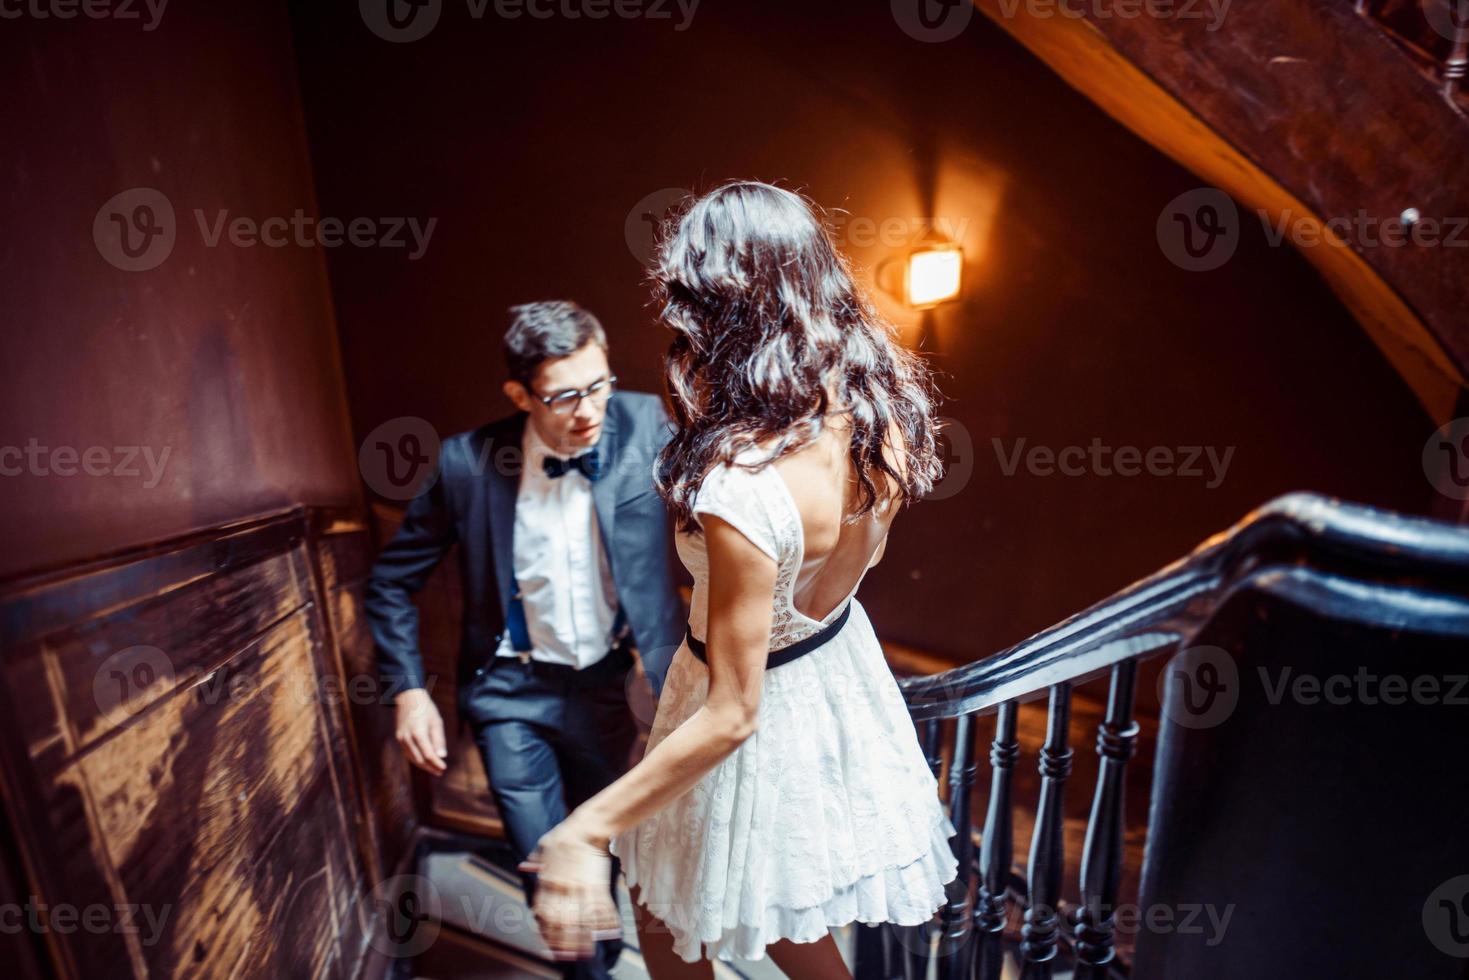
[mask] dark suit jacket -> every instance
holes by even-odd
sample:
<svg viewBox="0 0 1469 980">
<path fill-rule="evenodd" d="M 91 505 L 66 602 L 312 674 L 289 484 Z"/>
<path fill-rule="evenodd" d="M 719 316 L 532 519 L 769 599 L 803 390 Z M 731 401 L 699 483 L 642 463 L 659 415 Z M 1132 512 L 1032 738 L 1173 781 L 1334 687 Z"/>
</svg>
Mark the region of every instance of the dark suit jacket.
<svg viewBox="0 0 1469 980">
<path fill-rule="evenodd" d="M 376 646 L 380 672 L 391 693 L 426 685 L 419 645 L 419 616 L 410 596 L 420 590 L 437 564 L 456 543 L 463 596 L 463 612 L 457 676 L 461 691 L 495 652 L 503 633 L 512 577 L 512 533 L 522 460 L 521 439 L 527 415 L 519 413 L 443 441 L 436 472 L 409 504 L 399 530 L 376 560 L 366 592 L 366 608 Z M 607 472 L 593 484 L 594 505 L 617 592 L 655 696 L 685 630 L 685 612 L 676 588 L 671 519 L 652 482 L 653 459 L 672 434 L 661 400 L 651 394 L 618 391 L 610 399 L 598 445 Z"/>
</svg>

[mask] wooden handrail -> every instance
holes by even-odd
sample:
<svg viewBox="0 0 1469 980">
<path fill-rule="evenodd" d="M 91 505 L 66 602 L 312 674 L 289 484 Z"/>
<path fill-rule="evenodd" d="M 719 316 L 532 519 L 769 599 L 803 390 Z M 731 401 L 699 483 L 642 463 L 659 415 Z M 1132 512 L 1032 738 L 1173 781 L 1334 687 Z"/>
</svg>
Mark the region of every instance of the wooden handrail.
<svg viewBox="0 0 1469 980">
<path fill-rule="evenodd" d="M 1089 680 L 1125 660 L 1158 653 L 1185 643 L 1236 590 L 1249 586 L 1314 596 L 1317 601 L 1343 603 L 1342 613 L 1351 616 L 1350 602 L 1333 593 L 1332 570 L 1351 568 L 1355 573 L 1379 576 L 1388 585 L 1395 583 L 1394 574 L 1469 574 L 1469 527 L 1400 514 L 1306 492 L 1279 496 L 1252 512 L 1227 531 L 1204 541 L 1190 554 L 1079 613 L 991 657 L 938 674 L 900 679 L 899 684 L 915 721 L 991 711 L 1008 700 L 1041 697 L 1055 684 Z"/>
</svg>

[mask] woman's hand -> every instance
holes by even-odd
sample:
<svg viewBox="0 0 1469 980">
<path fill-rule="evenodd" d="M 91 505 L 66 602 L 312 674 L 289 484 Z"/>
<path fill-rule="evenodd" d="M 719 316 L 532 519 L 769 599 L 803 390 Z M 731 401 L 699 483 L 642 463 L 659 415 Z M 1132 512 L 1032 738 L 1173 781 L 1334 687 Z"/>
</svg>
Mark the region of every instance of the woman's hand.
<svg viewBox="0 0 1469 980">
<path fill-rule="evenodd" d="M 557 960 L 583 959 L 595 956 L 595 941 L 622 936 L 621 918 L 610 891 L 611 858 L 605 843 L 582 831 L 573 819 L 568 819 L 541 837 L 535 849 L 517 868 L 538 875 L 533 911 L 543 939 Z"/>
</svg>

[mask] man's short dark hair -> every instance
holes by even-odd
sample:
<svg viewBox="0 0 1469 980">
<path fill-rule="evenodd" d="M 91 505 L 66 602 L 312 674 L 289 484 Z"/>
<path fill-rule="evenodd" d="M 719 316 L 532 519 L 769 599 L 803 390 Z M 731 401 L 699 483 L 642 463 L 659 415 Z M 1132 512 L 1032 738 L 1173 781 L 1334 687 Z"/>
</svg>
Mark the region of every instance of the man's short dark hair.
<svg viewBox="0 0 1469 980">
<path fill-rule="evenodd" d="M 575 353 L 590 341 L 594 341 L 605 350 L 608 345 L 603 327 L 593 314 L 571 301 L 542 301 L 510 307 L 511 322 L 505 334 L 503 345 L 505 358 L 510 377 L 528 387 L 540 365 L 547 360 Z"/>
</svg>

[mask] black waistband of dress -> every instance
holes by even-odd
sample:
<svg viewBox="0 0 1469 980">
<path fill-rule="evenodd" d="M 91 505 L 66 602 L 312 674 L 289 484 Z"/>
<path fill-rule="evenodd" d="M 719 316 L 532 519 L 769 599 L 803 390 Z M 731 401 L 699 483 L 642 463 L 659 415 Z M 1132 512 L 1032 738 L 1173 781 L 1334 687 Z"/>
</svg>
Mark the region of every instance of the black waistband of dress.
<svg viewBox="0 0 1469 980">
<path fill-rule="evenodd" d="M 852 604 L 850 600 L 840 614 L 829 624 L 816 633 L 795 643 L 769 653 L 765 669 L 771 669 L 790 662 L 820 647 L 834 638 L 840 631 L 849 617 Z M 686 639 L 691 652 L 699 659 L 707 664 L 706 651 L 706 643 L 694 637 L 691 630 L 686 627 Z"/>
</svg>

